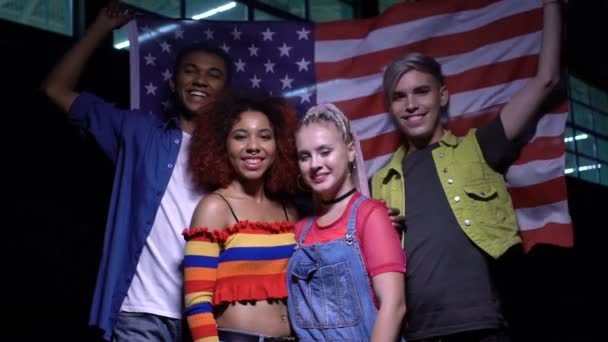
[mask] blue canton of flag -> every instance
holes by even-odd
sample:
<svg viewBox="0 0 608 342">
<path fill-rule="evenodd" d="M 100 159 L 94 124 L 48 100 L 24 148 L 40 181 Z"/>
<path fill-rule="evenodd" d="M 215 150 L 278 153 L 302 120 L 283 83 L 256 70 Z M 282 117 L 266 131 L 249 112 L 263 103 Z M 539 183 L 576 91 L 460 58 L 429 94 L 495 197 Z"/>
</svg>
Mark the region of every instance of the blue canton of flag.
<svg viewBox="0 0 608 342">
<path fill-rule="evenodd" d="M 161 19 L 145 16 L 140 16 L 129 25 L 130 56 L 131 60 L 131 106 L 159 114 L 166 112 L 170 105 L 170 93 L 168 82 L 173 77 L 175 58 L 180 49 L 192 44 L 204 44 L 224 50 L 233 59 L 232 67 L 233 75 L 231 84 L 234 88 L 266 91 L 273 95 L 286 97 L 293 103 L 301 116 L 316 101 L 314 55 L 314 29 L 312 23 L 300 22 L 225 22 Z"/>
</svg>

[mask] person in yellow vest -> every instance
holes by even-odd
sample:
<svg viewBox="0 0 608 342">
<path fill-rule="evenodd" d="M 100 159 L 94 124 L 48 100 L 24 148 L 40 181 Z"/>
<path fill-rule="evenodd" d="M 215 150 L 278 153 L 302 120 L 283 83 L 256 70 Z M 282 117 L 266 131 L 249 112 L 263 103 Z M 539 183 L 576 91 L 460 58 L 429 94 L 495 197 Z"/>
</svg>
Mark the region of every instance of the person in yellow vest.
<svg viewBox="0 0 608 342">
<path fill-rule="evenodd" d="M 470 130 L 466 136 L 459 138 L 443 127 L 441 117 L 446 113 L 449 97 L 439 63 L 431 57 L 416 53 L 401 57 L 388 66 L 384 74 L 383 86 L 389 109 L 404 137 L 404 144 L 392 157 L 389 163 L 371 178 L 372 197 L 383 199 L 389 207 L 399 209 L 405 217 L 403 244 L 408 261 L 405 290 L 408 303 L 405 335 L 408 341 L 465 341 L 470 342 L 511 341 L 490 272 L 491 260 L 499 258 L 510 248 L 520 243 L 515 213 L 502 176 L 517 150 L 517 140 L 559 81 L 561 20 L 559 1 L 545 0 L 543 4 L 544 31 L 537 72 L 511 99 L 494 119 L 482 128 Z"/>
</svg>

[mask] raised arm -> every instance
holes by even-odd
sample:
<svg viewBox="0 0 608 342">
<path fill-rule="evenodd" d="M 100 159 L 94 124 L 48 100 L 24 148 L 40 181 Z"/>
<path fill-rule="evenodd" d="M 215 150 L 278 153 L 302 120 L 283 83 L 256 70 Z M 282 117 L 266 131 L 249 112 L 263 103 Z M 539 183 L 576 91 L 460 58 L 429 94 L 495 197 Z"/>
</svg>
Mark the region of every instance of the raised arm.
<svg viewBox="0 0 608 342">
<path fill-rule="evenodd" d="M 537 74 L 520 90 L 515 95 L 505 106 L 501 111 L 500 116 L 505 132 L 506 136 L 509 140 L 513 140 L 520 134 L 552 90 L 558 82 L 560 70 L 561 15 L 560 0 L 543 0 L 543 28 L 542 45 L 538 63 Z"/>
<path fill-rule="evenodd" d="M 47 76 L 42 85 L 42 91 L 57 105 L 65 112 L 69 110 L 78 93 L 75 88 L 84 68 L 84 67 L 90 56 L 112 30 L 125 24 L 133 17 L 133 12 L 120 3 L 113 1 L 110 4 L 102 9 L 91 26 L 71 49 L 64 55 Z"/>
</svg>

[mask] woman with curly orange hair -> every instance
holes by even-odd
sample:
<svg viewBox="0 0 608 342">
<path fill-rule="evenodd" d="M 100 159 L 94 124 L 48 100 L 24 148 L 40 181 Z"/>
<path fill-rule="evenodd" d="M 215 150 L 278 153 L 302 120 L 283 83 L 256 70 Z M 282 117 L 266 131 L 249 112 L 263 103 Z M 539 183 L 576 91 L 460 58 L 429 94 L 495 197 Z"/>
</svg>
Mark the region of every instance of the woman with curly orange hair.
<svg viewBox="0 0 608 342">
<path fill-rule="evenodd" d="M 224 92 L 197 117 L 190 147 L 190 167 L 195 185 L 214 191 L 204 197 L 194 211 L 190 228 L 183 233 L 187 241 L 184 263 L 185 275 L 185 297 L 186 315 L 194 341 L 247 341 L 251 340 L 280 341 L 293 340 L 286 305 L 286 267 L 295 245 L 293 222 L 298 218 L 294 207 L 281 201 L 281 194 L 295 193 L 297 170 L 294 136 L 296 117 L 284 99 L 255 94 Z"/>
</svg>

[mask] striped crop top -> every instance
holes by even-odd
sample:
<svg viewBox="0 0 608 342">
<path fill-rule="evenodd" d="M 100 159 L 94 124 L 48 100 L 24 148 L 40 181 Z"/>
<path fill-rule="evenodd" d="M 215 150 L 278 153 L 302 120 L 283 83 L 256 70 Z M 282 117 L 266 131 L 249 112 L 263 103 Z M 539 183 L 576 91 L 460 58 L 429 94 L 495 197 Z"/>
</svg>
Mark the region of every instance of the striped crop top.
<svg viewBox="0 0 608 342">
<path fill-rule="evenodd" d="M 185 305 L 187 318 L 194 341 L 217 341 L 217 327 L 213 313 L 214 306 L 237 301 L 275 299 L 287 298 L 286 275 L 287 264 L 295 248 L 294 224 L 286 221 L 272 223 L 262 222 L 240 221 L 231 227 L 221 230 L 210 231 L 206 228 L 196 228 L 183 231 L 187 241 L 184 261 Z"/>
</svg>

